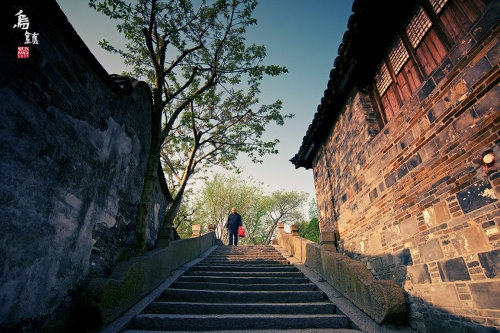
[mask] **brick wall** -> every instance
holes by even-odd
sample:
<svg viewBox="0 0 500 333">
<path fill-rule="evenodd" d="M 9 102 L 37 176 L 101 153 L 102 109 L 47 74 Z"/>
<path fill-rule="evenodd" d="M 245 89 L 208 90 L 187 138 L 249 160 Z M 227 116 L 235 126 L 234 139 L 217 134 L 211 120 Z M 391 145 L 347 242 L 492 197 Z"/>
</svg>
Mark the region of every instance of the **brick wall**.
<svg viewBox="0 0 500 333">
<path fill-rule="evenodd" d="M 92 277 L 108 275 L 116 264 L 121 252 L 130 245 L 134 235 L 137 207 L 141 193 L 149 144 L 151 94 L 146 84 L 121 79 L 119 86 L 103 69 L 80 39 L 54 1 L 17 1 L 15 6 L 6 7 L 3 33 L 0 54 L 1 145 L 0 156 L 0 196 L 2 221 L 0 235 L 0 327 L 11 327 L 25 323 L 24 330 L 57 315 L 57 308 L 70 306 L 76 290 Z M 29 58 L 17 59 L 17 46 L 24 46 L 24 32 L 11 28 L 16 22 L 16 14 L 21 8 L 30 21 L 30 30 L 39 33 L 39 44 L 30 46 Z M 149 241 L 153 245 L 167 202 L 159 187 L 151 209 Z"/>
<path fill-rule="evenodd" d="M 319 149 L 313 163 L 321 232 L 337 232 L 340 237 L 337 249 L 353 258 L 362 261 L 378 279 L 392 279 L 404 289 L 410 308 L 410 325 L 421 332 L 481 331 L 481 327 L 500 328 L 500 168 L 500 105 L 499 68 L 500 58 L 499 29 L 486 18 L 452 50 L 441 66 L 425 81 L 397 115 L 380 129 L 372 119 L 374 107 L 365 92 L 355 90 L 349 95 L 339 117 L 327 138 Z M 481 166 L 481 159 L 486 152 L 492 152 L 498 160 L 492 168 Z"/>
</svg>

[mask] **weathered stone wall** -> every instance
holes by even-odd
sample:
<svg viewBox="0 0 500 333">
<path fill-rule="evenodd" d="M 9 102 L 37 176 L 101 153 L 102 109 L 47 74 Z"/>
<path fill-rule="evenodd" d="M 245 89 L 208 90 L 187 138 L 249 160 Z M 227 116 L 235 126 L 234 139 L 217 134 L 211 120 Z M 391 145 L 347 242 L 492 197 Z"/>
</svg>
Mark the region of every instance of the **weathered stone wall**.
<svg viewBox="0 0 500 333">
<path fill-rule="evenodd" d="M 121 80 L 121 87 L 105 72 L 70 25 L 55 1 L 17 1 L 15 6 L 8 6 L 2 17 L 9 30 L 3 31 L 0 55 L 0 141 L 0 188 L 1 216 L 0 247 L 0 327 L 11 327 L 24 322 L 35 323 L 57 313 L 56 309 L 71 302 L 71 294 L 91 278 L 109 276 L 124 248 L 131 243 L 134 235 L 136 214 L 144 177 L 146 159 L 150 142 L 151 93 L 146 84 Z M 29 32 L 37 32 L 39 44 L 30 44 L 29 58 L 17 59 L 17 47 L 25 45 L 24 30 L 12 28 L 17 21 L 15 14 L 21 9 L 30 21 Z M 151 211 L 149 241 L 152 245 L 167 203 L 159 185 Z"/>
<path fill-rule="evenodd" d="M 374 136 L 368 116 L 375 109 L 367 95 L 360 91 L 353 91 L 346 102 L 344 109 L 326 141 L 319 150 L 313 163 L 321 232 L 339 232 L 339 251 L 363 262 L 378 279 L 391 279 L 404 288 L 410 308 L 411 325 L 421 332 L 480 331 L 482 326 L 500 328 L 500 166 L 500 105 L 499 69 L 500 57 L 499 30 L 491 16 L 477 25 L 449 55 L 442 64 L 403 107 L 401 112 Z M 492 168 L 483 167 L 480 160 L 488 150 L 494 154 L 497 161 Z"/>
<path fill-rule="evenodd" d="M 369 270 L 361 263 L 335 251 L 333 247 L 323 246 L 300 237 L 295 232 L 289 233 L 284 232 L 284 223 L 279 223 L 278 228 L 278 235 L 276 240 L 279 245 L 300 262 L 318 274 L 324 280 L 333 287 L 365 313 L 373 319 L 376 323 L 389 326 L 398 326 L 407 322 L 407 311 L 405 298 L 402 288 L 393 281 L 389 280 L 376 280 Z"/>
<path fill-rule="evenodd" d="M 91 281 L 77 309 L 63 326 L 65 331 L 96 331 L 96 328 L 101 328 L 110 324 L 125 312 L 150 293 L 162 283 L 172 276 L 173 272 L 189 261 L 200 257 L 204 252 L 209 250 L 215 243 L 215 232 L 211 229 L 208 233 L 194 237 L 172 241 L 166 246 L 160 247 L 125 262 L 120 262 L 109 278 L 98 278 Z M 100 323 L 103 325 L 95 325 Z"/>
</svg>

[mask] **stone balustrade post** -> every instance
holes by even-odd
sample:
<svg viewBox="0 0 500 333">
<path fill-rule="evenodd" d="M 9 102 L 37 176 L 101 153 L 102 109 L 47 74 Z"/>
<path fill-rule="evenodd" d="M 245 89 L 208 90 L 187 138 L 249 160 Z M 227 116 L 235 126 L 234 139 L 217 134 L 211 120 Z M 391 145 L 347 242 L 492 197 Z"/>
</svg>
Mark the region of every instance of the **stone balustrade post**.
<svg viewBox="0 0 500 333">
<path fill-rule="evenodd" d="M 284 223 L 282 222 L 278 222 L 278 235 L 279 235 L 284 232 Z"/>
<path fill-rule="evenodd" d="M 166 247 L 168 246 L 170 241 L 174 239 L 174 233 L 173 229 L 171 225 L 167 225 L 169 226 L 164 226 L 159 228 L 158 233 L 158 237 L 156 247 Z"/>
<path fill-rule="evenodd" d="M 284 223 L 282 222 L 278 222 L 277 226 L 278 230 L 276 240 L 278 244 L 281 244 L 282 234 L 283 236 L 284 230 Z"/>
<path fill-rule="evenodd" d="M 192 237 L 197 237 L 201 236 L 201 225 L 199 224 L 195 224 L 193 225 L 192 226 Z"/>
<path fill-rule="evenodd" d="M 336 235 L 334 231 L 330 231 L 332 232 L 321 232 L 320 235 L 320 244 L 322 248 L 323 249 L 329 251 L 337 251 L 336 246 Z"/>
<path fill-rule="evenodd" d="M 299 225 L 295 224 L 291 226 L 291 233 L 293 237 L 298 237 L 299 235 Z"/>
</svg>

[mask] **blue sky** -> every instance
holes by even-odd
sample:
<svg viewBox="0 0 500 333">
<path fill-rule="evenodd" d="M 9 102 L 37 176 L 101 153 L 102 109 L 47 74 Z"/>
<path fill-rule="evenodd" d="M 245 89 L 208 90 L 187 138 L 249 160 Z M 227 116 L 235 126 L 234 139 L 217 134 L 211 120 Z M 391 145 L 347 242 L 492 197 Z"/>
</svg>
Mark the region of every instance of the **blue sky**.
<svg viewBox="0 0 500 333">
<path fill-rule="evenodd" d="M 327 86 L 330 71 L 337 55 L 337 51 L 347 27 L 348 19 L 351 13 L 352 0 L 260 0 L 254 14 L 258 21 L 257 25 L 249 29 L 247 39 L 251 42 L 265 45 L 267 49 L 266 63 L 286 66 L 289 72 L 281 77 L 265 79 L 261 84 L 261 101 L 266 104 L 279 99 L 283 101 L 283 113 L 295 113 L 295 118 L 288 120 L 283 127 L 271 127 L 268 132 L 269 137 L 280 139 L 278 155 L 265 157 L 263 164 L 255 165 L 242 158 L 240 164 L 244 171 L 244 176 L 250 176 L 257 181 L 262 182 L 267 193 L 277 190 L 293 191 L 303 191 L 310 194 L 310 198 L 314 198 L 313 170 L 297 169 L 289 161 L 298 151 L 308 127 L 311 122 Z M 123 69 L 121 59 L 100 49 L 97 43 L 104 38 L 112 42 L 122 37 L 115 30 L 115 24 L 105 16 L 89 8 L 86 0 L 56 0 L 77 32 L 109 74 L 121 73 Z"/>
</svg>

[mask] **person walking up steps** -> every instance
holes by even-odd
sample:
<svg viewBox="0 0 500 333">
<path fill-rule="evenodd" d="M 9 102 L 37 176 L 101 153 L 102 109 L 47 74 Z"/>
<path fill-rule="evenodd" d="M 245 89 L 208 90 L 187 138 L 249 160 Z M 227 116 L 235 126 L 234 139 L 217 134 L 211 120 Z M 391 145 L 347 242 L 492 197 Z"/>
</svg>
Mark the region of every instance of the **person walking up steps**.
<svg viewBox="0 0 500 333">
<path fill-rule="evenodd" d="M 233 243 L 236 247 L 238 243 L 238 229 L 241 225 L 242 227 L 242 222 L 241 215 L 237 213 L 236 209 L 237 208 L 233 207 L 230 214 L 229 215 L 227 220 L 226 227 L 228 231 L 229 237 L 229 244 L 227 245 L 233 245 Z"/>
</svg>

